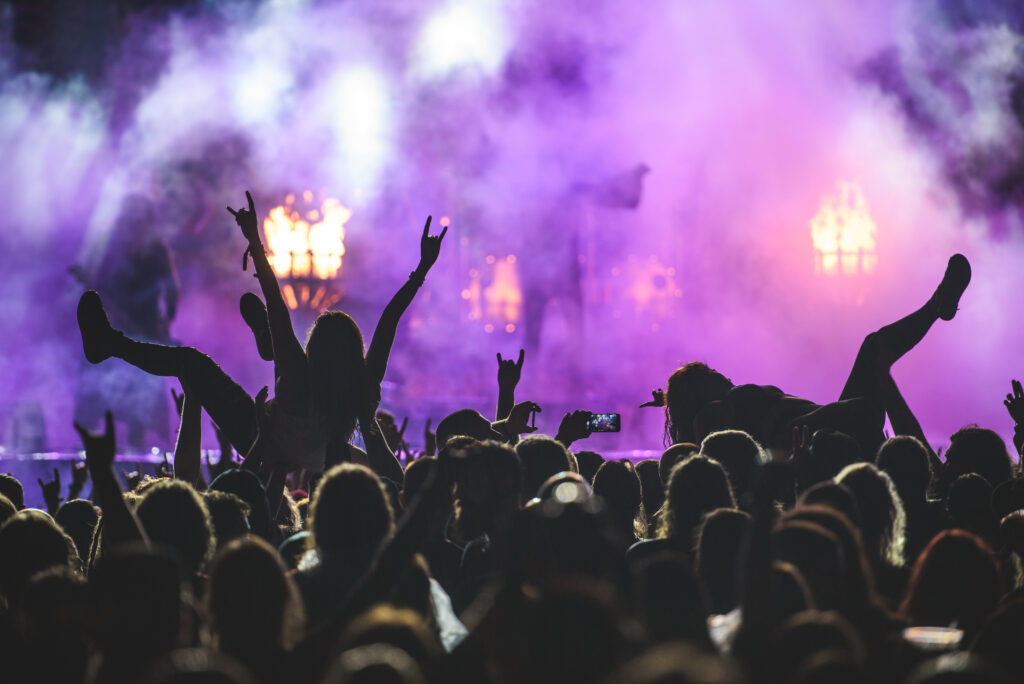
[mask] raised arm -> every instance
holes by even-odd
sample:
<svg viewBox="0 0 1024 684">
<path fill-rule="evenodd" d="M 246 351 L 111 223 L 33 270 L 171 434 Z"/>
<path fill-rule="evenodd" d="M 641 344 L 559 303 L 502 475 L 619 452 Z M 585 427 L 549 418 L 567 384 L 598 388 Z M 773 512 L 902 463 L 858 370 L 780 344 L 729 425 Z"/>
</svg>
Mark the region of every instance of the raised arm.
<svg viewBox="0 0 1024 684">
<path fill-rule="evenodd" d="M 201 419 L 202 411 L 201 406 L 183 382 L 183 394 L 180 398 L 180 425 L 174 452 L 174 475 L 176 479 L 181 479 L 201 492 L 206 489 L 206 483 L 203 478 L 201 467 Z M 175 393 L 175 401 L 178 402 L 179 398 Z"/>
<path fill-rule="evenodd" d="M 923 432 L 921 425 L 905 400 L 890 373 L 886 372 L 880 378 L 883 390 L 884 406 L 895 434 L 915 437 L 925 446 L 934 471 L 937 477 L 942 471 L 944 465 L 928 442 Z"/>
<path fill-rule="evenodd" d="M 497 380 L 499 389 L 498 400 L 495 419 L 500 421 L 508 417 L 515 403 L 515 390 L 520 380 L 525 351 L 520 349 L 518 360 L 514 361 L 510 359 L 504 360 L 499 352 L 497 356 L 498 368 Z"/>
<path fill-rule="evenodd" d="M 421 238 L 421 256 L 418 266 L 410 275 L 409 279 L 398 291 L 384 309 L 373 334 L 366 356 L 367 366 L 370 372 L 370 377 L 379 384 L 384 378 L 390 353 L 397 331 L 399 321 L 423 283 L 426 275 L 438 258 L 442 241 L 447 231 L 445 226 L 439 236 L 429 236 L 429 230 L 432 217 L 428 216 Z"/>
<path fill-rule="evenodd" d="M 235 210 L 227 206 L 228 211 L 234 215 L 237 223 L 248 242 L 247 253 L 252 259 L 256 276 L 259 282 L 266 304 L 269 324 L 274 352 L 274 360 L 278 375 L 282 375 L 281 370 L 292 364 L 305 364 L 305 354 L 302 346 L 295 335 L 288 308 L 281 293 L 276 276 L 270 264 L 260 237 L 256 212 L 251 194 L 247 191 L 248 210 L 244 208 Z"/>
<path fill-rule="evenodd" d="M 1011 417 L 1014 421 L 1014 431 L 1013 442 L 1019 458 L 1019 468 L 1024 472 L 1024 458 L 1020 457 L 1024 449 L 1024 388 L 1019 380 L 1011 380 L 1012 393 L 1007 394 L 1004 403 Z"/>
<path fill-rule="evenodd" d="M 77 423 L 73 424 L 82 439 L 86 456 L 86 463 L 93 481 L 93 496 L 102 509 L 104 544 L 110 544 L 127 541 L 140 540 L 148 544 L 148 540 L 142 527 L 132 510 L 128 508 L 114 474 L 113 467 L 115 452 L 114 425 L 112 413 L 107 410 L 105 418 L 105 431 L 101 434 L 90 433 Z"/>
</svg>

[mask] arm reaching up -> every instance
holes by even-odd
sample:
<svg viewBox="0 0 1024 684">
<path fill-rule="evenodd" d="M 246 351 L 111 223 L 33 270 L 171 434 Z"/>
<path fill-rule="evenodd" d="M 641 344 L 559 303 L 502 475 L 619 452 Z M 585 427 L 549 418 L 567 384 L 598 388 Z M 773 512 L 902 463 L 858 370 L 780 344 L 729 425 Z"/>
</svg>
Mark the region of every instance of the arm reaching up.
<svg viewBox="0 0 1024 684">
<path fill-rule="evenodd" d="M 1008 393 L 1004 402 L 1004 404 L 1015 424 L 1013 440 L 1019 459 L 1024 447 L 1024 388 L 1019 380 L 1011 380 L 1012 394 Z M 1024 461 L 1020 465 L 1021 469 L 1024 470 Z"/>
<path fill-rule="evenodd" d="M 202 476 L 201 465 L 201 420 L 202 410 L 201 406 L 183 382 L 183 392 L 179 409 L 180 419 L 180 425 L 174 452 L 174 474 L 177 479 L 181 479 L 191 485 L 200 492 L 206 490 L 206 484 Z M 175 394 L 176 403 L 179 397 Z"/>
<path fill-rule="evenodd" d="M 884 407 L 896 435 L 906 435 L 915 437 L 923 444 L 926 449 L 936 477 L 942 472 L 944 465 L 926 439 L 920 424 L 902 395 L 894 380 L 888 371 L 881 375 L 880 381 L 883 389 Z"/>
<path fill-rule="evenodd" d="M 503 360 L 500 351 L 497 355 L 498 367 L 497 377 L 499 389 L 498 401 L 496 413 L 496 420 L 502 420 L 508 417 L 515 403 L 514 398 L 515 390 L 521 378 L 521 373 L 525 355 L 525 350 L 520 348 L 518 360 Z"/>
<path fill-rule="evenodd" d="M 115 442 L 113 418 L 111 411 L 107 411 L 105 418 L 105 431 L 101 434 L 90 433 L 77 423 L 73 424 L 81 437 L 85 449 L 86 463 L 93 481 L 94 497 L 103 510 L 104 544 L 110 544 L 126 541 L 141 540 L 148 544 L 148 540 L 142 527 L 132 510 L 127 506 L 114 474 Z"/>
<path fill-rule="evenodd" d="M 426 275 L 438 258 L 442 241 L 447 231 L 446 226 L 438 236 L 429 236 L 429 230 L 432 217 L 428 216 L 421 237 L 420 248 L 421 254 L 419 264 L 411 274 L 408 281 L 403 285 L 384 309 L 373 334 L 366 356 L 367 366 L 370 372 L 370 377 L 379 384 L 383 380 L 400 319 L 412 301 L 416 293 L 423 283 Z"/>
</svg>

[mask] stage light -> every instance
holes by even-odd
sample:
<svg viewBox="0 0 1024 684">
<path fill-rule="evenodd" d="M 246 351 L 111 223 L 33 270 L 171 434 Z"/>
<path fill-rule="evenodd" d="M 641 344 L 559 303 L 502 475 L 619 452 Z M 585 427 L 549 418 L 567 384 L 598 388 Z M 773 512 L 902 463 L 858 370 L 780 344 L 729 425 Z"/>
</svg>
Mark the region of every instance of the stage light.
<svg viewBox="0 0 1024 684">
<path fill-rule="evenodd" d="M 457 70 L 473 70 L 485 75 L 496 72 L 503 62 L 509 45 L 509 39 L 504 27 L 506 22 L 498 0 L 450 0 L 427 20 L 416 43 L 412 60 L 416 74 L 425 80 L 444 77 Z"/>
<path fill-rule="evenodd" d="M 848 276 L 872 273 L 877 265 L 876 241 L 877 227 L 869 212 L 864 194 L 857 185 L 844 181 L 838 181 L 834 192 L 825 196 L 817 212 L 810 222 L 816 273 L 830 276 L 840 274 Z"/>
<path fill-rule="evenodd" d="M 343 175 L 354 187 L 357 182 L 368 182 L 376 178 L 383 168 L 388 156 L 392 116 L 391 95 L 386 79 L 375 69 L 367 64 L 346 68 L 335 75 L 327 87 L 328 102 L 335 140 L 335 153 Z"/>
</svg>

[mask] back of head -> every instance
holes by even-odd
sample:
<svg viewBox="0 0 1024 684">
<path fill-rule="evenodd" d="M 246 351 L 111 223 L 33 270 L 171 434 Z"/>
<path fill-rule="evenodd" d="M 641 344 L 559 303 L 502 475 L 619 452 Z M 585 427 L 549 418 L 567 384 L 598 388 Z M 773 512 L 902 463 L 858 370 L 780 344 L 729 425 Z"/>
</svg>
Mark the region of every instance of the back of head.
<svg viewBox="0 0 1024 684">
<path fill-rule="evenodd" d="M 460 409 L 446 416 L 439 422 L 435 431 L 436 443 L 439 449 L 444 447 L 452 437 L 461 436 L 470 437 L 479 441 L 501 438 L 492 428 L 489 421 L 478 411 L 471 409 Z"/>
<path fill-rule="evenodd" d="M 493 532 L 495 527 L 504 524 L 519 507 L 524 490 L 522 466 L 517 452 L 504 444 L 486 440 L 466 449 L 456 477 L 456 496 L 458 500 L 456 528 L 460 537 L 466 542 L 484 533 Z"/>
<path fill-rule="evenodd" d="M 364 345 L 361 333 L 355 322 L 348 314 L 331 310 L 323 313 L 317 318 L 309 332 L 305 348 L 310 370 L 316 406 L 322 420 L 332 425 L 335 438 L 347 440 L 354 430 L 356 417 L 368 394 L 375 390 L 369 380 L 364 355 Z"/>
<path fill-rule="evenodd" d="M 425 684 L 426 680 L 414 661 L 407 653 L 393 646 L 378 643 L 359 647 L 343 652 L 335 661 L 323 678 L 320 684 Z"/>
<path fill-rule="evenodd" d="M 233 468 L 222 473 L 211 482 L 209 489 L 226 492 L 238 496 L 249 506 L 249 525 L 252 533 L 268 541 L 274 538 L 273 524 L 264 488 L 258 476 L 250 470 L 243 468 Z"/>
<path fill-rule="evenodd" d="M 865 551 L 872 565 L 881 562 L 897 567 L 904 565 L 904 552 L 906 519 L 901 500 L 890 478 L 872 464 L 860 463 L 845 467 L 836 478 L 837 482 L 846 486 L 855 497 L 861 517 L 860 525 Z"/>
<path fill-rule="evenodd" d="M 631 463 L 627 461 L 608 461 L 601 466 L 594 479 L 593 493 L 604 500 L 608 510 L 620 529 L 630 538 L 635 538 L 637 519 L 641 511 L 642 497 L 641 483 Z"/>
<path fill-rule="evenodd" d="M 878 608 L 882 605 L 875 592 L 874 578 L 863 548 L 863 544 L 859 530 L 840 512 L 828 506 L 810 505 L 803 505 L 786 515 L 786 520 L 802 520 L 822 527 L 834 535 L 842 548 L 843 556 L 843 577 L 844 585 L 841 597 L 844 614 L 860 613 L 870 603 Z"/>
<path fill-rule="evenodd" d="M 65 566 L 56 566 L 33 576 L 23 591 L 18 620 L 22 639 L 18 646 L 23 649 L 20 660 L 24 663 L 31 663 L 32 673 L 24 677 L 24 681 L 82 681 L 85 672 L 89 653 L 87 626 L 85 618 L 87 589 L 85 577 Z M 6 671 L 13 681 L 21 681 L 12 671 Z"/>
<path fill-rule="evenodd" d="M 699 452 L 699 447 L 693 443 L 678 443 L 670 446 L 664 451 L 659 459 L 659 471 L 663 484 L 667 486 L 670 474 L 675 465 L 682 461 Z"/>
<path fill-rule="evenodd" d="M 685 642 L 676 642 L 655 646 L 627 663 L 614 673 L 607 681 L 611 684 L 738 684 L 745 680 L 730 662 L 714 653 Z"/>
<path fill-rule="evenodd" d="M 810 487 L 801 496 L 799 502 L 800 506 L 820 505 L 827 506 L 841 513 L 854 525 L 859 527 L 861 520 L 860 511 L 855 497 L 848 487 L 839 483 L 830 480 L 825 482 L 821 482 Z"/>
<path fill-rule="evenodd" d="M 940 533 L 925 547 L 914 566 L 902 607 L 904 613 L 913 625 L 946 627 L 955 622 L 965 633 L 965 643 L 970 641 L 994 609 L 1002 594 L 1002 580 L 999 567 L 990 548 L 980 539 L 967 531 L 952 529 Z"/>
<path fill-rule="evenodd" d="M 992 505 L 993 488 L 986 479 L 974 472 L 957 477 L 949 487 L 946 497 L 946 506 L 952 526 L 969 531 L 990 543 L 994 543 L 999 522 L 996 518 Z"/>
<path fill-rule="evenodd" d="M 2 526 L 6 520 L 13 516 L 18 510 L 10 499 L 0 493 L 0 526 Z"/>
<path fill-rule="evenodd" d="M 644 459 L 636 464 L 635 469 L 640 481 L 644 510 L 649 517 L 659 510 L 664 501 L 665 489 L 665 484 L 660 475 L 660 463 L 654 459 Z"/>
<path fill-rule="evenodd" d="M 738 603 L 737 587 L 740 551 L 751 520 L 747 513 L 733 509 L 716 509 L 705 516 L 699 528 L 697 545 L 696 564 L 698 573 L 708 590 L 712 603 L 712 613 L 725 614 L 732 610 Z"/>
<path fill-rule="evenodd" d="M 523 491 L 524 501 L 536 495 L 539 488 L 549 477 L 563 471 L 575 471 L 568 450 L 561 443 L 549 437 L 539 436 L 532 436 L 523 440 L 516 445 L 515 449 L 521 461 L 523 472 Z"/>
<path fill-rule="evenodd" d="M 773 552 L 775 559 L 791 563 L 798 570 L 810 589 L 815 606 L 823 610 L 832 610 L 842 603 L 844 565 L 841 546 L 836 536 L 819 525 L 801 520 L 788 520 L 777 527 L 772 535 Z"/>
<path fill-rule="evenodd" d="M 687 557 L 678 552 L 662 551 L 644 559 L 634 572 L 637 589 L 638 610 L 649 637 L 655 643 L 683 640 L 710 646 L 711 642 L 706 617 L 710 608 L 707 597 Z"/>
<path fill-rule="evenodd" d="M 765 460 L 760 446 L 748 433 L 738 430 L 725 430 L 709 434 L 701 444 L 700 454 L 720 462 L 728 474 L 736 498 L 742 508 L 749 504 L 749 488 L 754 472 Z"/>
<path fill-rule="evenodd" d="M 732 382 L 723 375 L 700 362 L 691 362 L 678 369 L 670 376 L 665 394 L 666 412 L 670 437 L 674 443 L 697 441 L 693 432 L 693 420 L 702 408 L 711 402 L 723 399 L 733 386 Z"/>
<path fill-rule="evenodd" d="M 219 550 L 211 566 L 207 598 L 214 631 L 217 636 L 219 648 L 246 662 L 250 654 L 270 654 L 297 641 L 302 628 L 302 609 L 297 590 L 277 553 L 268 543 L 257 537 L 250 536 L 232 541 Z"/>
<path fill-rule="evenodd" d="M 249 534 L 250 530 L 248 521 L 251 514 L 251 509 L 239 496 L 230 493 L 216 490 L 208 490 L 201 495 L 209 513 L 215 534 L 217 549 L 221 548 L 233 540 Z"/>
<path fill-rule="evenodd" d="M 23 487 L 19 480 L 10 474 L 4 473 L 0 473 L 0 494 L 8 498 L 18 511 L 24 509 L 24 494 Z"/>
<path fill-rule="evenodd" d="M 25 587 L 34 574 L 52 567 L 65 567 L 77 569 L 77 552 L 70 537 L 61 531 L 48 515 L 40 511 L 22 510 L 7 520 L 0 529 L 0 593 L 11 605 L 17 605 Z"/>
<path fill-rule="evenodd" d="M 412 461 L 406 466 L 402 492 L 400 497 L 405 507 L 410 506 L 431 474 L 437 469 L 437 456 L 425 456 Z"/>
<path fill-rule="evenodd" d="M 340 651 L 348 651 L 352 649 L 377 644 L 390 646 L 409 656 L 415 663 L 418 670 L 428 677 L 434 675 L 443 654 L 443 649 L 438 638 L 421 614 L 409 608 L 403 608 L 387 604 L 377 604 L 351 621 L 339 640 L 338 647 Z"/>
<path fill-rule="evenodd" d="M 55 522 L 73 539 L 80 558 L 84 560 L 88 559 L 93 534 L 99 518 L 96 508 L 91 502 L 83 499 L 72 499 L 62 504 L 55 515 Z"/>
<path fill-rule="evenodd" d="M 394 514 L 386 493 L 380 481 L 372 471 L 364 466 L 346 463 L 331 468 L 320 481 L 310 507 L 310 526 L 316 546 L 325 558 L 346 557 L 356 563 L 367 562 L 381 542 L 393 530 Z"/>
<path fill-rule="evenodd" d="M 197 648 L 177 649 L 157 660 L 139 681 L 142 684 L 253 684 L 257 681 L 245 667 L 229 656 L 212 650 Z"/>
<path fill-rule="evenodd" d="M 950 445 L 945 454 L 946 464 L 942 478 L 947 482 L 951 482 L 960 476 L 969 473 L 975 473 L 985 478 L 993 488 L 1012 477 L 1012 464 L 1005 443 L 999 435 L 991 430 L 973 426 L 963 428 L 952 435 Z"/>
<path fill-rule="evenodd" d="M 165 545 L 178 554 L 183 572 L 190 576 L 200 571 L 211 557 L 215 548 L 215 539 L 209 513 L 202 499 L 193 488 L 179 480 L 162 479 L 147 489 L 136 507 L 138 517 L 151 541 Z"/>
<path fill-rule="evenodd" d="M 1024 671 L 1024 655 L 1020 647 L 1020 637 L 1024 632 L 1024 599 L 1018 598 L 1001 604 L 982 627 L 970 647 L 971 652 L 977 654 L 1006 671 L 1019 673 Z"/>
<path fill-rule="evenodd" d="M 661 517 L 658 535 L 662 537 L 684 536 L 692 542 L 694 533 L 703 515 L 719 508 L 737 508 L 725 469 L 717 462 L 702 456 L 693 456 L 675 466 L 670 475 L 666 491 L 666 503 Z"/>
<path fill-rule="evenodd" d="M 815 432 L 811 441 L 809 458 L 799 460 L 796 464 L 797 489 L 802 492 L 814 484 L 834 478 L 843 468 L 860 461 L 860 446 L 854 438 L 832 429 L 820 429 Z"/>
<path fill-rule="evenodd" d="M 776 634 L 772 648 L 774 663 L 774 669 L 779 681 L 788 682 L 792 681 L 802 665 L 814 655 L 823 651 L 840 651 L 849 655 L 857 662 L 864 663 L 865 653 L 863 643 L 853 627 L 838 613 L 830 611 L 806 611 L 795 615 L 785 621 Z"/>
<path fill-rule="evenodd" d="M 882 444 L 876 456 L 876 466 L 889 475 L 905 503 L 919 503 L 924 500 L 932 477 L 931 468 L 927 449 L 916 437 L 903 435 L 891 438 Z"/>
<path fill-rule="evenodd" d="M 579 469 L 580 474 L 586 479 L 588 483 L 592 483 L 596 472 L 605 461 L 601 455 L 595 452 L 586 450 L 574 452 Z"/>
</svg>

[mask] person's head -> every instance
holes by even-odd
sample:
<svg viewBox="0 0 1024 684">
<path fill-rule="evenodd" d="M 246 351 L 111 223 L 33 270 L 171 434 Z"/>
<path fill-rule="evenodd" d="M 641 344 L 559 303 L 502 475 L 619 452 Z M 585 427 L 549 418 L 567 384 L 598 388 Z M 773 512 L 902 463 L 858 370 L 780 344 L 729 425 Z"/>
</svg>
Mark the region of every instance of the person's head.
<svg viewBox="0 0 1024 684">
<path fill-rule="evenodd" d="M 369 379 L 366 367 L 362 334 L 354 320 L 346 313 L 330 310 L 319 315 L 309 332 L 305 348 L 310 370 L 309 376 L 313 384 L 313 393 L 321 418 L 333 424 L 335 437 L 348 439 L 354 429 L 356 417 L 360 410 L 370 398 L 369 393 L 380 392 Z"/>
<path fill-rule="evenodd" d="M 648 520 L 660 509 L 664 501 L 665 485 L 660 475 L 659 462 L 654 459 L 644 459 L 636 464 L 635 469 L 640 480 L 644 510 Z"/>
<path fill-rule="evenodd" d="M 24 663 L 31 663 L 32 670 L 31 677 L 25 676 L 24 681 L 41 681 L 66 682 L 83 680 L 89 655 L 88 626 L 85 618 L 87 590 L 86 580 L 81 574 L 64 565 L 59 565 L 33 575 L 24 589 L 17 617 L 22 638 L 18 646 Z M 11 681 L 21 681 L 9 670 L 4 673 L 11 677 Z"/>
<path fill-rule="evenodd" d="M 407 508 L 411 505 L 431 474 L 437 469 L 437 456 L 424 456 L 412 461 L 406 466 L 403 487 L 399 496 L 399 500 L 403 508 Z"/>
<path fill-rule="evenodd" d="M 946 506 L 952 526 L 969 531 L 990 543 L 994 543 L 999 522 L 996 518 L 992 505 L 993 486 L 984 478 L 974 473 L 968 473 L 957 478 L 951 483 L 946 495 Z"/>
<path fill-rule="evenodd" d="M 891 438 L 882 444 L 876 456 L 876 466 L 890 476 L 905 505 L 921 504 L 925 499 L 932 475 L 928 452 L 926 448 L 916 437 L 903 435 Z"/>
<path fill-rule="evenodd" d="M 890 477 L 870 463 L 857 463 L 843 469 L 836 477 L 837 482 L 846 486 L 855 497 L 861 517 L 860 525 L 865 551 L 873 567 L 883 564 L 899 567 L 905 564 L 904 553 L 906 519 L 901 500 Z"/>
<path fill-rule="evenodd" d="M 690 643 L 677 642 L 658 645 L 629 661 L 618 670 L 606 681 L 610 684 L 738 684 L 745 681 L 741 674 L 729 661 L 713 652 Z"/>
<path fill-rule="evenodd" d="M 336 658 L 321 680 L 321 684 L 426 684 L 426 679 L 413 658 L 401 649 L 382 643 L 374 643 L 345 650 Z"/>
<path fill-rule="evenodd" d="M 840 651 L 849 655 L 858 662 L 863 663 L 865 659 L 865 648 L 861 639 L 852 625 L 838 613 L 830 611 L 805 611 L 787 619 L 776 633 L 771 646 L 772 670 L 779 682 L 792 682 L 804 663 L 818 653 L 825 651 Z"/>
<path fill-rule="evenodd" d="M 694 432 L 693 422 L 698 413 L 709 403 L 723 399 L 733 387 L 733 383 L 723 375 L 700 362 L 690 362 L 678 369 L 670 376 L 665 394 L 667 427 L 672 443 L 697 442 Z"/>
<path fill-rule="evenodd" d="M 808 457 L 795 459 L 794 463 L 797 491 L 802 492 L 814 484 L 832 479 L 844 468 L 860 460 L 860 446 L 854 438 L 835 430 L 826 428 L 815 431 L 812 437 Z"/>
<path fill-rule="evenodd" d="M 95 507 L 91 502 L 81 499 L 73 499 L 62 504 L 55 515 L 55 521 L 73 540 L 79 556 L 83 561 L 88 560 L 94 531 L 98 520 L 98 514 Z"/>
<path fill-rule="evenodd" d="M 151 541 L 165 545 L 177 553 L 182 571 L 189 577 L 201 571 L 212 556 L 216 542 L 209 513 L 202 499 L 194 489 L 180 480 L 163 479 L 147 489 L 136 507 L 136 513 Z"/>
<path fill-rule="evenodd" d="M 984 658 L 1008 672 L 1024 672 L 1024 654 L 1020 647 L 1020 638 L 1024 631 L 1024 599 L 1018 598 L 1011 600 L 1004 600 L 984 624 L 970 646 L 970 651 Z"/>
<path fill-rule="evenodd" d="M 785 520 L 772 533 L 772 546 L 775 559 L 790 563 L 798 570 L 810 589 L 814 604 L 818 609 L 831 610 L 842 604 L 844 561 L 840 542 L 834 534 L 817 524 L 801 520 Z"/>
<path fill-rule="evenodd" d="M 210 515 L 215 533 L 217 549 L 221 548 L 231 541 L 247 535 L 250 531 L 248 519 L 251 514 L 250 507 L 238 496 L 230 493 L 216 490 L 207 490 L 202 496 Z"/>
<path fill-rule="evenodd" d="M 62 531 L 46 513 L 34 510 L 22 510 L 7 520 L 0 529 L 0 594 L 13 608 L 20 600 L 22 591 L 34 574 L 52 567 L 67 567 L 75 570 L 79 569 L 78 556 L 72 539 Z"/>
<path fill-rule="evenodd" d="M 10 499 L 0 493 L 0 526 L 16 513 L 17 513 L 17 509 Z"/>
<path fill-rule="evenodd" d="M 24 493 L 22 485 L 19 480 L 9 473 L 0 473 L 0 495 L 6 496 L 18 511 L 24 509 Z"/>
<path fill-rule="evenodd" d="M 678 443 L 670 446 L 663 452 L 659 459 L 659 472 L 663 485 L 667 486 L 670 474 L 675 465 L 680 462 L 699 452 L 699 447 L 693 443 Z"/>
<path fill-rule="evenodd" d="M 951 436 L 949 446 L 945 454 L 946 464 L 942 476 L 948 483 L 960 476 L 969 473 L 975 473 L 985 478 L 993 488 L 1012 477 L 1012 464 L 1004 440 L 994 431 L 974 426 L 961 429 Z"/>
<path fill-rule="evenodd" d="M 670 475 L 666 490 L 666 500 L 659 523 L 658 537 L 679 537 L 687 540 L 686 545 L 692 547 L 693 536 L 703 515 L 719 508 L 735 509 L 736 505 L 726 472 L 718 462 L 700 455 L 691 457 L 675 466 Z"/>
<path fill-rule="evenodd" d="M 574 462 L 565 446 L 550 437 L 538 436 L 531 436 L 519 442 L 515 448 L 521 462 L 523 471 L 523 492 L 524 502 L 536 495 L 539 488 L 550 476 L 563 471 L 575 471 Z"/>
<path fill-rule="evenodd" d="M 220 549 L 212 562 L 207 590 L 207 603 L 218 648 L 251 666 L 262 655 L 269 655 L 295 644 L 301 636 L 303 618 L 302 603 L 296 587 L 275 550 L 269 544 L 258 537 L 249 536 L 232 541 Z"/>
<path fill-rule="evenodd" d="M 221 491 L 236 495 L 246 503 L 249 508 L 248 520 L 251 533 L 261 537 L 265 540 L 270 541 L 274 538 L 274 526 L 264 488 L 258 476 L 253 472 L 245 468 L 232 468 L 222 473 L 211 482 L 209 490 Z"/>
<path fill-rule="evenodd" d="M 311 529 L 316 547 L 324 559 L 340 559 L 346 562 L 367 563 L 379 545 L 394 527 L 394 515 L 387 495 L 378 477 L 366 466 L 345 463 L 328 470 L 319 484 L 310 507 Z"/>
<path fill-rule="evenodd" d="M 487 441 L 465 448 L 455 484 L 455 529 L 458 537 L 464 541 L 469 541 L 483 534 L 496 532 L 507 525 L 512 515 L 519 509 L 523 488 L 523 472 L 519 457 L 515 450 L 498 442 Z"/>
<path fill-rule="evenodd" d="M 350 621 L 339 639 L 338 650 L 343 651 L 375 644 L 391 646 L 410 656 L 420 670 L 432 680 L 443 654 L 443 648 L 437 636 L 421 613 L 408 608 L 382 603 L 374 606 Z"/>
<path fill-rule="evenodd" d="M 740 553 L 745 534 L 750 524 L 750 515 L 739 510 L 722 508 L 712 511 L 705 516 L 698 529 L 697 547 L 695 563 L 699 575 L 707 588 L 711 601 L 711 613 L 726 614 L 738 604 L 737 587 Z"/>
<path fill-rule="evenodd" d="M 804 491 L 799 500 L 799 506 L 823 505 L 827 506 L 841 513 L 853 525 L 859 527 L 861 520 L 861 516 L 857 501 L 850 489 L 845 486 L 834 481 L 829 480 L 814 485 Z"/>
<path fill-rule="evenodd" d="M 677 552 L 663 551 L 644 559 L 633 571 L 638 606 L 637 610 L 650 640 L 656 643 L 679 640 L 685 640 L 710 646 L 711 642 L 708 630 L 707 617 L 710 607 L 707 596 L 687 556 Z"/>
<path fill-rule="evenodd" d="M 643 536 L 646 528 L 641 509 L 642 499 L 641 483 L 633 466 L 627 461 L 607 461 L 600 468 L 595 476 L 593 484 L 593 493 L 603 499 L 616 528 L 628 539 L 635 540 L 638 535 Z"/>
<path fill-rule="evenodd" d="M 595 452 L 583 450 L 574 453 L 579 469 L 580 474 L 586 479 L 588 483 L 592 483 L 597 470 L 605 462 L 603 457 Z"/>
<path fill-rule="evenodd" d="M 591 484 L 578 473 L 563 471 L 552 476 L 542 484 L 538 491 L 537 497 L 529 502 L 528 505 L 545 502 L 552 499 L 562 504 L 567 503 L 588 501 L 595 495 Z"/>
<path fill-rule="evenodd" d="M 436 443 L 439 449 L 444 447 L 453 436 L 466 436 L 478 441 L 493 440 L 499 440 L 503 439 L 502 435 L 493 429 L 490 422 L 478 411 L 470 409 L 460 409 L 446 416 L 439 422 L 435 431 Z"/>
<path fill-rule="evenodd" d="M 995 608 L 1002 594 L 1002 580 L 998 564 L 991 549 L 979 538 L 966 531 L 953 529 L 941 532 L 925 547 L 914 566 L 901 609 L 912 625 L 945 627 L 954 624 L 965 632 L 965 644 L 971 640 Z"/>
<path fill-rule="evenodd" d="M 707 435 L 701 444 L 700 453 L 719 462 L 727 472 L 735 497 L 742 507 L 751 503 L 749 489 L 754 472 L 765 460 L 761 447 L 748 433 L 737 430 L 724 430 Z"/>
</svg>

